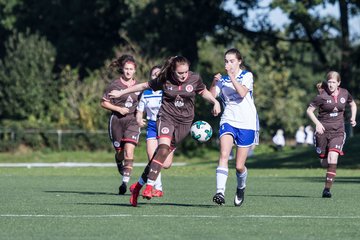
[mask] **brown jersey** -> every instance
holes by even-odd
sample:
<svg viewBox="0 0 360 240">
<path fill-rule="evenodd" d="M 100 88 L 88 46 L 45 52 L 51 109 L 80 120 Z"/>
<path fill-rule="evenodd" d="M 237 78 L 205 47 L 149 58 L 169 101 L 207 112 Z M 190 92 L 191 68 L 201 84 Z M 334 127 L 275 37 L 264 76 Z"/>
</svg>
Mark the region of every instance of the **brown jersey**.
<svg viewBox="0 0 360 240">
<path fill-rule="evenodd" d="M 201 93 L 206 87 L 201 78 L 198 74 L 189 71 L 189 76 L 185 82 L 180 82 L 174 79 L 170 78 L 163 82 L 158 79 L 150 80 L 149 83 L 149 87 L 153 89 L 154 91 L 159 90 L 163 90 L 163 96 L 162 103 L 161 107 L 159 111 L 159 117 L 164 116 L 171 119 L 175 122 L 180 123 L 191 123 L 194 117 L 195 99 L 196 93 Z"/>
<path fill-rule="evenodd" d="M 341 132 L 345 131 L 344 124 L 344 113 L 346 104 L 353 101 L 352 97 L 347 90 L 343 88 L 338 88 L 338 95 L 334 96 L 330 95 L 325 91 L 315 97 L 313 101 L 309 105 L 313 107 L 318 108 L 318 120 L 324 125 L 325 131 L 332 132 Z"/>
<path fill-rule="evenodd" d="M 135 115 L 136 108 L 138 104 L 140 97 L 140 92 L 131 93 L 129 94 L 125 94 L 118 98 L 110 98 L 108 94 L 113 90 L 122 90 L 128 88 L 128 86 L 124 84 L 121 80 L 122 79 L 117 79 L 113 81 L 112 81 L 107 87 L 103 95 L 102 99 L 111 103 L 116 106 L 125 107 L 129 109 L 129 113 L 127 115 Z M 120 118 L 124 117 L 126 116 L 122 115 L 118 112 L 113 112 L 113 114 Z"/>
</svg>

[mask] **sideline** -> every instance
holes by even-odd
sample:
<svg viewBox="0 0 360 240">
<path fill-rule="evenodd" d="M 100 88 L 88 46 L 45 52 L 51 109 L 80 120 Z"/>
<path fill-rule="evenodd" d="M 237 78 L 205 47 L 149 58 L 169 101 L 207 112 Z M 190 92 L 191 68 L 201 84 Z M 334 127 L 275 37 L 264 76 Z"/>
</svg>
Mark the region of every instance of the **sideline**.
<svg viewBox="0 0 360 240">
<path fill-rule="evenodd" d="M 5 168 L 14 168 L 18 167 L 33 168 L 37 167 L 42 168 L 50 167 L 57 168 L 70 168 L 75 167 L 73 168 L 84 167 L 116 167 L 116 163 L 101 163 L 81 162 L 59 162 L 57 163 L 0 163 L 0 167 Z M 148 164 L 146 163 L 134 163 L 133 167 L 144 167 Z M 181 163 L 173 163 L 172 166 L 183 166 L 188 165 L 184 162 L 179 162 Z"/>
<path fill-rule="evenodd" d="M 152 218 L 156 217 L 171 218 L 219 218 L 235 218 L 233 219 L 240 218 L 267 218 L 271 219 L 275 218 L 304 219 L 360 219 L 360 216 L 321 216 L 299 215 L 231 215 L 227 216 L 217 215 L 165 215 L 167 214 L 162 215 L 158 214 L 150 215 L 121 214 L 105 215 L 57 215 L 35 214 L 0 214 L 0 218 L 112 218 L 117 217 L 121 218 L 132 217 L 140 217 L 142 218 L 147 217 Z"/>
</svg>

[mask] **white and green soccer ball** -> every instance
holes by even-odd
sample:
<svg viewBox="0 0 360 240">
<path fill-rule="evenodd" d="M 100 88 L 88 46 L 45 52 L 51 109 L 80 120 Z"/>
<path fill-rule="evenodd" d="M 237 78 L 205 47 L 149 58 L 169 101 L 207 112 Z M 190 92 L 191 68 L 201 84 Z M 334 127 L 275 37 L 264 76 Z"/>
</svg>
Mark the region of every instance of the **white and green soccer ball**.
<svg viewBox="0 0 360 240">
<path fill-rule="evenodd" d="M 199 142 L 205 142 L 209 140 L 212 136 L 213 133 L 211 125 L 205 121 L 200 120 L 195 122 L 194 122 L 191 127 L 190 131 L 192 138 Z"/>
</svg>

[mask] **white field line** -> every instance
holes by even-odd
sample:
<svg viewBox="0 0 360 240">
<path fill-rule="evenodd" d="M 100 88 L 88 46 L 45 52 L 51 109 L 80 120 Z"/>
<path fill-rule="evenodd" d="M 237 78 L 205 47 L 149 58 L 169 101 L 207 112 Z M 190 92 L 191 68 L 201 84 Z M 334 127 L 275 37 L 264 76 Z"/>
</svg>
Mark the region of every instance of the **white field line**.
<svg viewBox="0 0 360 240">
<path fill-rule="evenodd" d="M 97 163 L 77 162 L 60 162 L 56 163 L 0 163 L 0 167 L 6 168 L 19 167 L 33 168 L 34 167 L 46 167 L 63 168 L 67 167 L 69 168 L 74 167 L 78 168 L 79 167 L 116 167 L 116 163 Z M 132 166 L 138 167 L 142 167 L 146 166 L 146 163 L 134 163 L 134 165 Z M 184 166 L 187 164 L 185 163 L 173 163 L 172 166 Z"/>
<path fill-rule="evenodd" d="M 298 215 L 231 215 L 227 216 L 211 215 L 146 215 L 124 214 L 100 215 L 55 215 L 33 214 L 0 214 L 0 218 L 117 218 L 140 217 L 147 217 L 152 218 L 156 217 L 169 218 L 235 218 L 233 219 L 240 218 L 253 218 L 290 219 L 360 219 L 360 216 L 320 216 Z"/>
</svg>

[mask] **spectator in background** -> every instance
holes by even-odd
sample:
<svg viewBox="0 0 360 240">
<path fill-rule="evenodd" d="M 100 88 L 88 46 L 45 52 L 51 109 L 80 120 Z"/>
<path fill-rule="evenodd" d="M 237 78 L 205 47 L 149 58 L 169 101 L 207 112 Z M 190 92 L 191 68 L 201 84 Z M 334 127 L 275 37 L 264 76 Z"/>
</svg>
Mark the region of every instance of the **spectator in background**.
<svg viewBox="0 0 360 240">
<path fill-rule="evenodd" d="M 273 143 L 274 143 L 277 151 L 282 150 L 282 149 L 285 145 L 285 140 L 284 133 L 282 129 L 278 129 L 276 133 L 272 139 Z"/>
<path fill-rule="evenodd" d="M 313 146 L 314 144 L 314 135 L 313 128 L 309 125 L 305 127 L 305 131 L 306 135 L 305 142 L 308 146 Z"/>
<path fill-rule="evenodd" d="M 305 131 L 304 126 L 300 126 L 296 132 L 295 139 L 296 141 L 296 145 L 299 146 L 303 146 L 305 143 L 306 138 L 306 134 Z"/>
</svg>

